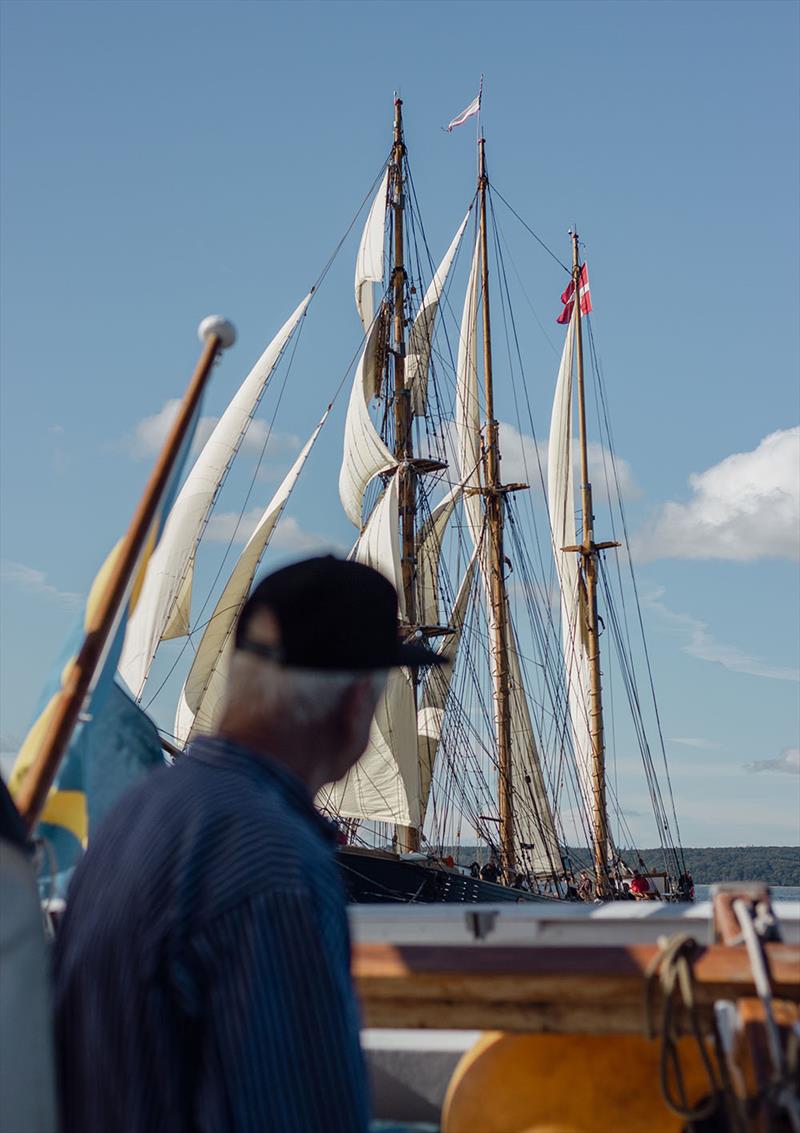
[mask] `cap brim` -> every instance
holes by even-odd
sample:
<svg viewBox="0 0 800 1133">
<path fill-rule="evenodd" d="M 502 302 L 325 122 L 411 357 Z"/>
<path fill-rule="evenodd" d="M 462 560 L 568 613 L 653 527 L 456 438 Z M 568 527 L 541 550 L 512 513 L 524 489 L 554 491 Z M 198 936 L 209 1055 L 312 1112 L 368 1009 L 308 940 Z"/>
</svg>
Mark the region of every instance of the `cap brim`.
<svg viewBox="0 0 800 1133">
<path fill-rule="evenodd" d="M 449 658 L 424 646 L 408 643 L 402 643 L 398 645 L 393 666 L 421 667 L 426 666 L 439 666 L 448 663 Z"/>
</svg>

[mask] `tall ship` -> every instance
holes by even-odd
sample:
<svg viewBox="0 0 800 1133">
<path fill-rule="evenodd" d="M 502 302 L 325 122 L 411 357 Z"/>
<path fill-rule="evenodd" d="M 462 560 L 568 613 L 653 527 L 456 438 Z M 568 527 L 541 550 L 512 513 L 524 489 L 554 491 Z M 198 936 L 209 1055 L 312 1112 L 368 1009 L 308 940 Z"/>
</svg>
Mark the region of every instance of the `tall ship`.
<svg viewBox="0 0 800 1133">
<path fill-rule="evenodd" d="M 366 217 L 356 256 L 354 291 L 361 338 L 349 386 L 338 480 L 339 502 L 354 532 L 350 557 L 382 571 L 397 587 L 401 633 L 443 653 L 450 663 L 437 669 L 392 672 L 376 713 L 368 748 L 348 776 L 320 792 L 317 805 L 340 826 L 340 862 L 352 902 L 434 902 L 604 900 L 629 897 L 634 871 L 652 897 L 685 899 L 689 893 L 630 557 L 618 474 L 607 426 L 605 394 L 591 330 L 588 276 L 577 231 L 570 231 L 568 264 L 559 263 L 564 341 L 555 381 L 547 444 L 539 443 L 528 388 L 543 372 L 522 350 L 482 133 L 478 130 L 478 185 L 439 263 L 432 258 L 420 214 L 398 97 L 389 155 L 365 201 Z M 172 711 L 159 699 L 155 718 L 175 717 L 160 733 L 168 757 L 178 760 L 195 735 L 213 730 L 221 709 L 234 626 L 299 480 L 332 476 L 314 462 L 315 446 L 348 383 L 321 400 L 314 429 L 258 520 L 232 570 L 223 564 L 207 593 L 196 593 L 206 534 L 220 491 L 258 411 L 298 346 L 299 331 L 323 289 L 316 284 L 293 310 L 240 386 L 190 467 L 172 503 L 125 631 L 116 680 L 149 711 L 160 688 L 154 664 L 162 642 L 184 639 L 178 660 L 187 671 Z M 657 860 L 641 861 L 609 775 L 602 685 L 613 654 L 639 748 L 660 850 Z M 498 388 L 512 391 L 519 429 L 510 431 L 525 478 L 510 480 L 503 475 L 504 431 L 495 412 Z M 602 452 L 610 538 L 597 537 L 589 456 Z M 587 408 L 590 379 L 604 432 L 591 436 Z M 651 750 L 647 724 L 655 725 L 657 744 Z"/>
</svg>

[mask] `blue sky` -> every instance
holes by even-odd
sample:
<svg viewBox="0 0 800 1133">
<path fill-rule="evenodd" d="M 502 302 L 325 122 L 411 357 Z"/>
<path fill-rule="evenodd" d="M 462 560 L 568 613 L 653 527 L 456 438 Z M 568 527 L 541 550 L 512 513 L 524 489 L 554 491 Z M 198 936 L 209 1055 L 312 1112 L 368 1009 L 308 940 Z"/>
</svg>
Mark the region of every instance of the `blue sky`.
<svg viewBox="0 0 800 1133">
<path fill-rule="evenodd" d="M 681 828 L 686 845 L 798 841 L 798 623 L 797 516 L 798 336 L 798 10 L 789 3 L 438 3 L 7 3 L 2 5 L 2 216 L 2 525 L 1 746 L 10 751 L 27 728 L 43 680 L 99 562 L 127 522 L 145 480 L 160 412 L 181 391 L 195 359 L 195 325 L 211 310 L 234 319 L 240 340 L 216 374 L 205 412 L 217 415 L 251 363 L 317 275 L 368 189 L 388 149 L 393 90 L 403 94 L 411 164 L 433 255 L 443 252 L 474 190 L 474 131 L 468 126 L 448 137 L 440 128 L 473 97 L 480 72 L 486 73 L 484 118 L 492 183 L 561 257 L 569 256 L 565 228 L 577 219 L 591 273 L 595 332 L 605 371 L 617 449 L 635 484 L 629 512 Z M 314 303 L 281 408 L 282 450 L 252 498 L 260 506 L 343 375 L 360 339 L 352 297 L 353 236 Z M 522 330 L 540 436 L 545 436 L 559 332 L 552 320 L 563 281 L 558 268 L 497 205 L 510 253 L 548 337 L 532 321 Z M 292 500 L 284 556 L 324 538 L 345 547 L 352 534 L 332 495 L 306 488 Z M 333 467 L 341 443 L 335 418 L 319 442 L 319 468 Z M 498 416 L 512 422 L 510 397 L 498 393 Z M 391 61 L 398 17 L 405 37 L 396 63 Z"/>
</svg>

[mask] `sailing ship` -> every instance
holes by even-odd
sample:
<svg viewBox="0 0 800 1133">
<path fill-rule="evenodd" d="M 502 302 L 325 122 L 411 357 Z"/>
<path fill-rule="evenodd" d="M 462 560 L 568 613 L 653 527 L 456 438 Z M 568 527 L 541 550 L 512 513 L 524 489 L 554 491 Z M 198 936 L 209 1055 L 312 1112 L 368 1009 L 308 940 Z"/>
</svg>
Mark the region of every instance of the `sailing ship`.
<svg viewBox="0 0 800 1133">
<path fill-rule="evenodd" d="M 572 270 L 564 298 L 567 327 L 550 423 L 545 516 L 547 569 L 536 575 L 537 554 L 522 523 L 534 506 L 518 507 L 514 497 L 532 495 L 528 484 L 502 481 L 500 426 L 496 415 L 490 289 L 490 189 L 483 136 L 478 137 L 478 189 L 444 256 L 427 281 L 419 252 L 420 220 L 404 136 L 401 99 L 395 99 L 392 147 L 366 218 L 356 258 L 355 301 L 364 336 L 346 413 L 338 495 L 356 536 L 350 556 L 385 573 L 397 587 L 401 633 L 445 652 L 451 664 L 421 673 L 393 671 L 377 710 L 368 748 L 347 778 L 322 790 L 317 802 L 343 832 L 340 858 L 351 901 L 368 902 L 548 900 L 575 896 L 578 872 L 590 873 L 594 897 L 621 897 L 631 873 L 609 829 L 597 598 L 604 552 L 620 543 L 595 541 L 592 489 L 589 478 L 583 328 L 590 305 L 578 235 L 572 232 Z M 267 387 L 317 294 L 315 287 L 298 304 L 241 385 L 188 473 L 150 562 L 136 609 L 128 622 L 118 673 L 136 700 L 142 702 L 157 649 L 167 639 L 186 637 L 195 651 L 164 746 L 176 759 L 196 734 L 213 729 L 219 716 L 235 623 L 292 492 L 332 411 L 329 404 L 254 528 L 209 617 L 192 619 L 193 587 L 202 540 L 215 501 Z M 650 871 L 653 887 L 671 897 L 684 870 L 678 838 L 667 813 L 640 714 L 637 722 L 663 856 L 663 868 Z M 455 352 L 447 335 L 453 270 L 461 247 L 470 245 L 468 275 Z M 491 856 L 489 870 L 457 864 L 465 832 Z M 635 673 L 627 656 L 622 662 L 631 704 L 638 709 Z M 578 450 L 581 516 L 576 527 L 573 446 Z M 615 626 L 618 645 L 624 650 L 627 628 Z M 554 603 L 548 588 L 555 580 L 561 597 Z M 563 815 L 571 811 L 572 838 Z"/>
</svg>

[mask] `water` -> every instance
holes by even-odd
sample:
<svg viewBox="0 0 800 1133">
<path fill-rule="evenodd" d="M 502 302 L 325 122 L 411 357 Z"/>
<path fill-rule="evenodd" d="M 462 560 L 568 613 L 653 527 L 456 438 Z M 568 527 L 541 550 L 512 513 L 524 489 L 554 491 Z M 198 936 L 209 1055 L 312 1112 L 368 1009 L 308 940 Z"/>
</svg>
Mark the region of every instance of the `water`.
<svg viewBox="0 0 800 1133">
<path fill-rule="evenodd" d="M 775 902 L 800 900 L 800 886 L 773 886 L 771 889 L 772 900 Z M 695 901 L 699 901 L 711 900 L 711 885 L 695 885 Z"/>
</svg>

